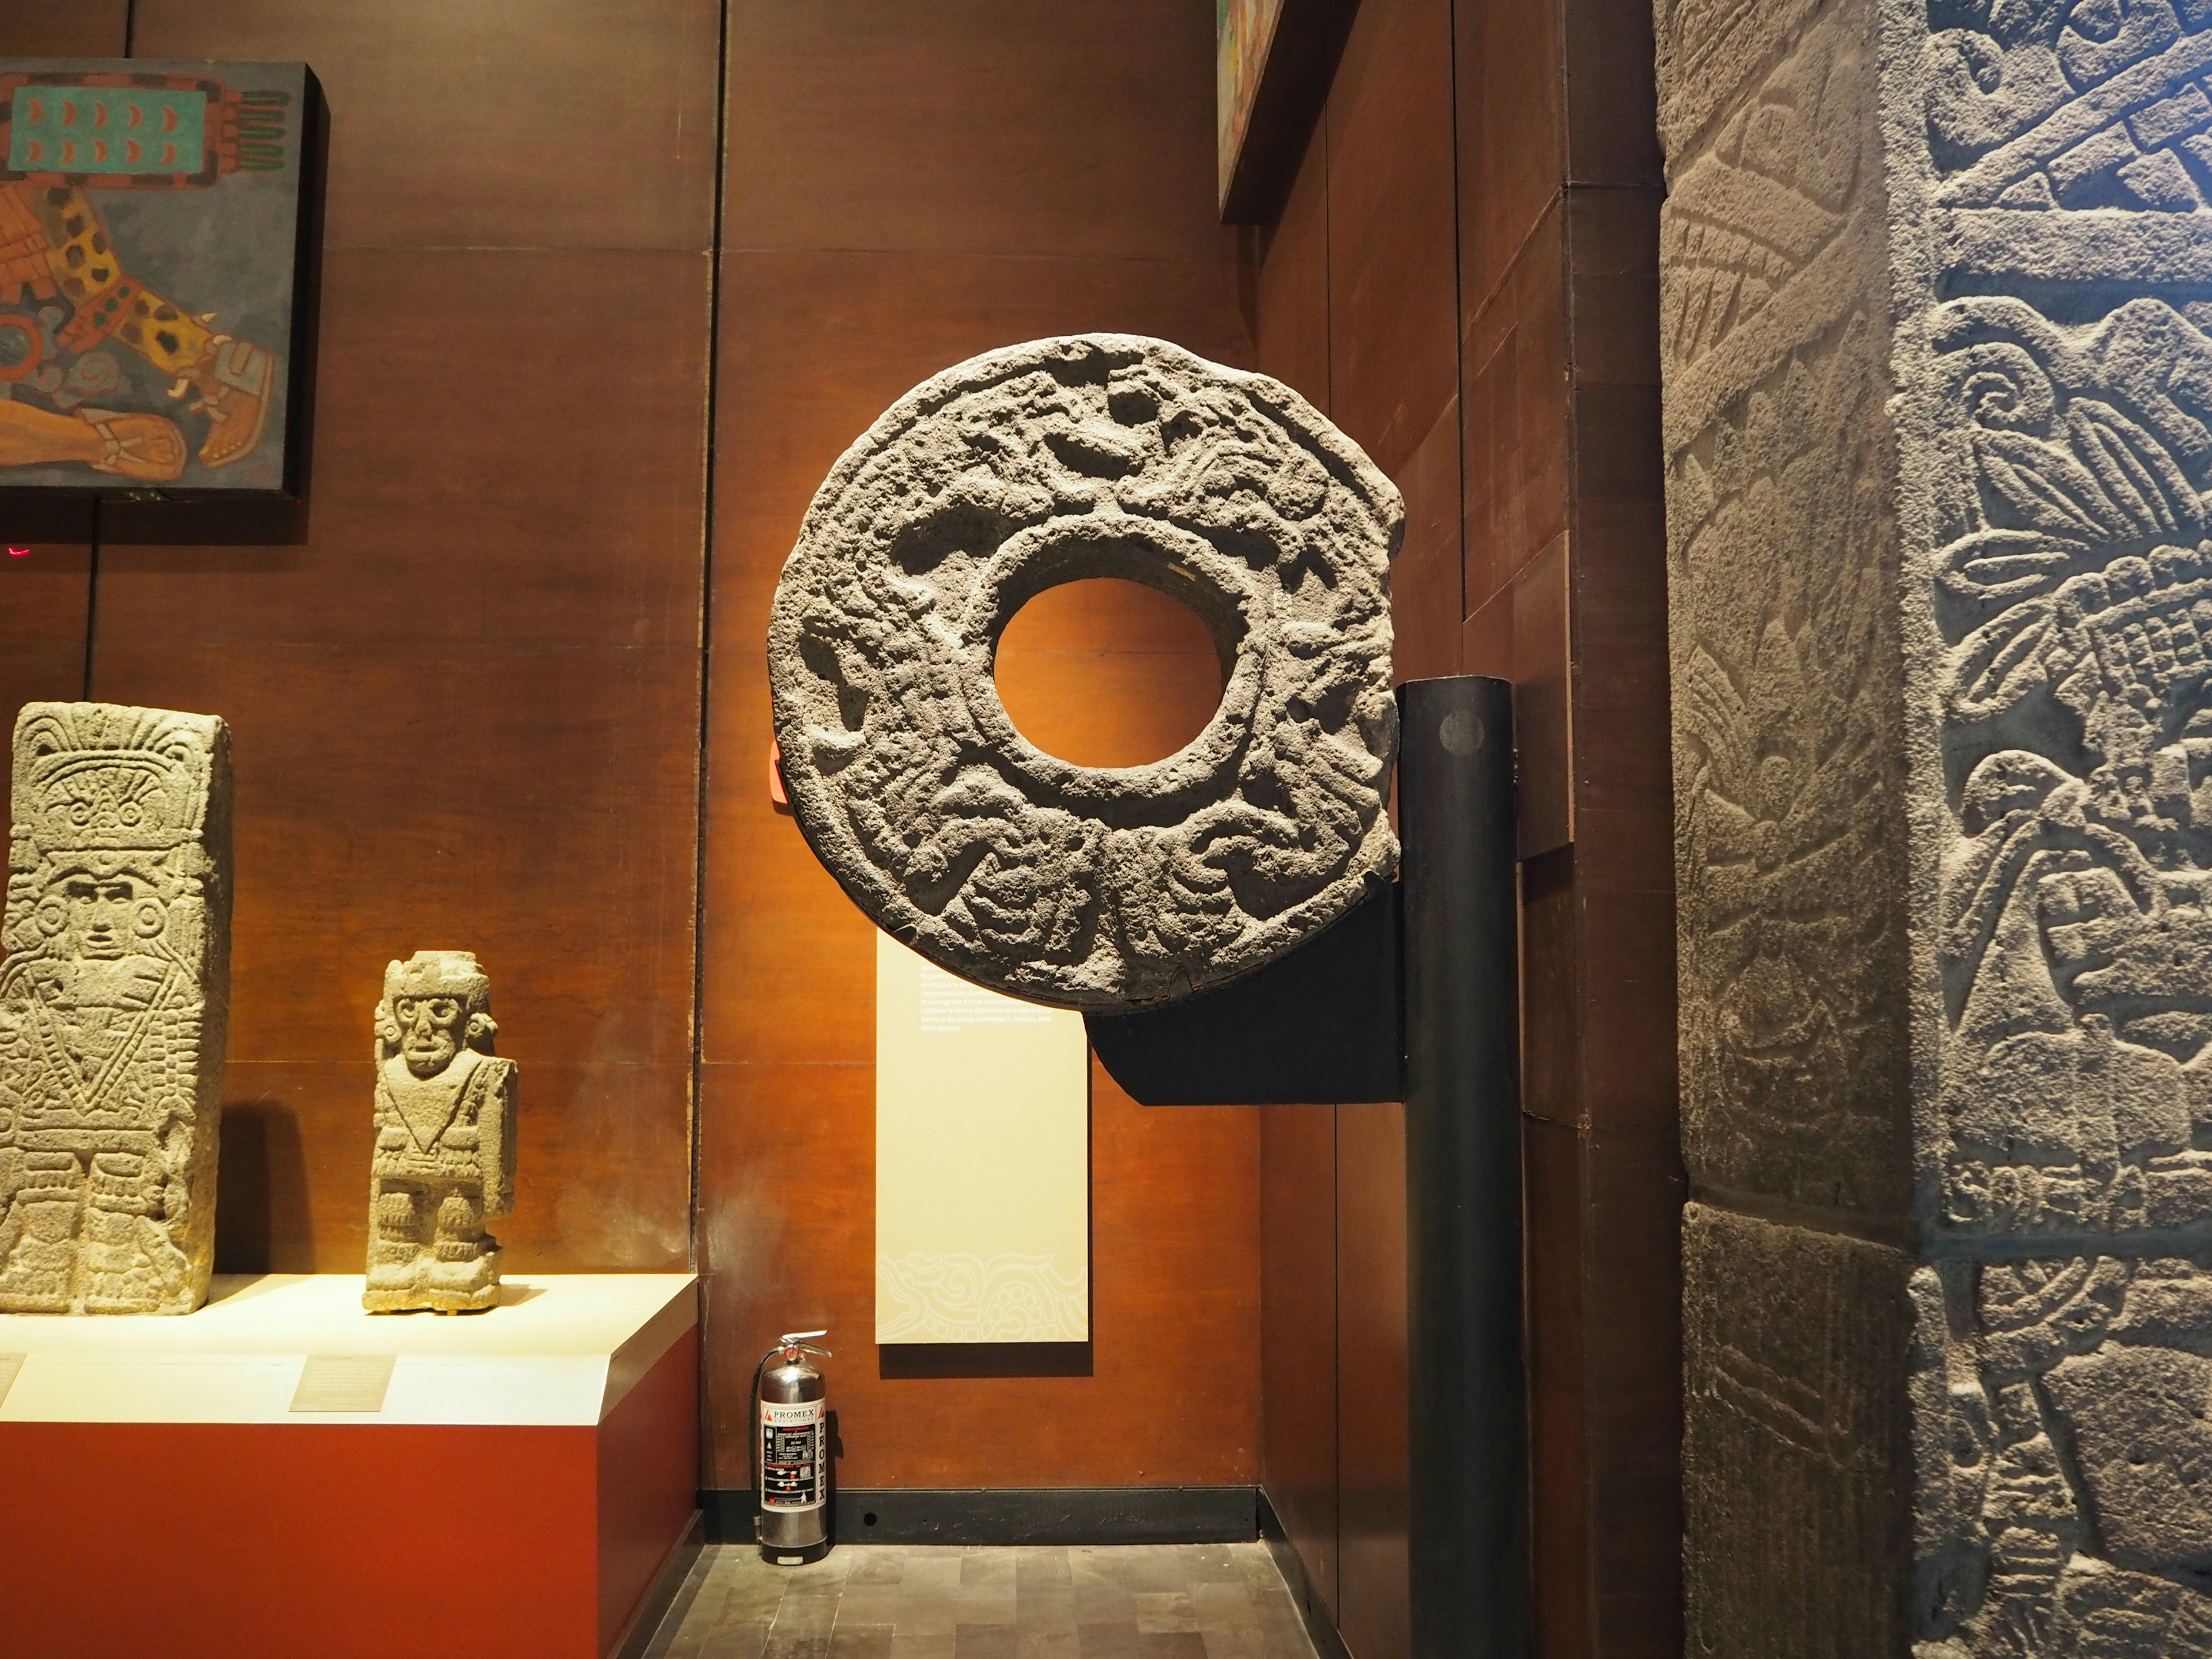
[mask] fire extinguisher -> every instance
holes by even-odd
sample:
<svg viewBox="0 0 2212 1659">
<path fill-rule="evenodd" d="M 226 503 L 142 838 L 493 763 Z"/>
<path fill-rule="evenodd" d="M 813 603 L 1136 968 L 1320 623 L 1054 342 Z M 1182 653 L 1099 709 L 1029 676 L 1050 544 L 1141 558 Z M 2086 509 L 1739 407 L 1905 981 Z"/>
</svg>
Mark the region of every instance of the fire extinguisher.
<svg viewBox="0 0 2212 1659">
<path fill-rule="evenodd" d="M 784 1334 L 757 1366 L 753 1388 L 756 1429 L 753 1444 L 755 1488 L 758 1504 L 757 1535 L 763 1559 L 776 1565 L 800 1565 L 823 1559 L 829 1548 L 826 1528 L 828 1487 L 827 1411 L 823 1373 L 807 1357 L 830 1358 L 830 1351 L 812 1344 L 826 1329 Z"/>
</svg>

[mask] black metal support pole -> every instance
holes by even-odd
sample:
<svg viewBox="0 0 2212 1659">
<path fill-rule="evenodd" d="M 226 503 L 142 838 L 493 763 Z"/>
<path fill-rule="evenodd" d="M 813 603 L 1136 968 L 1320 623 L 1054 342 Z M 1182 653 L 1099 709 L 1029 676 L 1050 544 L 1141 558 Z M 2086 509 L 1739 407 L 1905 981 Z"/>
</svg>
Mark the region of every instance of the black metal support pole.
<svg viewBox="0 0 2212 1659">
<path fill-rule="evenodd" d="M 1522 1164 L 1517 1084 L 1517 947 L 1510 684 L 1496 678 L 1467 676 L 1411 682 L 1401 689 L 1400 825 L 1403 847 L 1405 1088 L 1407 1169 L 1411 1626 L 1413 1659 L 1520 1659 L 1526 1650 L 1528 1570 L 1525 1423 L 1522 1356 Z"/>
</svg>

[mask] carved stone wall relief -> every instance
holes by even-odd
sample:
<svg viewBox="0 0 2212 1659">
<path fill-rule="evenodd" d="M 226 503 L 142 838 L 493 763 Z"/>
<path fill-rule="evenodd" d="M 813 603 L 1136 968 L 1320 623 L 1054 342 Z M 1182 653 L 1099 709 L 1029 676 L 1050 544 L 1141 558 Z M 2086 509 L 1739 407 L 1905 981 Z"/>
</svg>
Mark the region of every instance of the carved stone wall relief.
<svg viewBox="0 0 2212 1659">
<path fill-rule="evenodd" d="M 1905 1084 L 1903 838 L 1887 810 L 1903 767 L 1893 721 L 1885 720 L 1897 647 L 1892 582 L 1880 558 L 1888 530 L 1880 484 L 1890 461 L 1868 320 L 1855 313 L 1782 362 L 1676 456 L 1671 477 L 1678 902 L 1685 1143 L 1707 1180 L 1730 1189 L 1783 1194 L 1820 1205 L 1907 1202 L 1910 1141 L 1895 1103 Z M 1815 558 L 1767 559 L 1762 547 L 1781 525 L 1798 526 Z"/>
<path fill-rule="evenodd" d="M 216 1158 L 228 993 L 229 768 L 228 729 L 214 717 L 97 704 L 36 704 L 24 707 L 15 727 L 8 899 L 0 954 L 0 1312 L 188 1313 L 203 1301 L 212 1267 Z"/>
<path fill-rule="evenodd" d="M 1249 973 L 1337 920 L 1392 871 L 1396 850 L 1384 809 L 1395 744 L 1387 571 L 1402 527 L 1398 493 L 1347 439 L 1288 387 L 1139 337 L 1089 334 L 1011 346 L 951 368 L 902 398 L 841 459 L 817 495 L 778 586 L 769 640 L 777 738 L 795 814 L 810 843 L 861 908 L 888 931 L 955 973 L 1037 1001 L 1099 1008 L 1160 1001 Z M 1029 598 L 1061 582 L 1104 574 L 1147 583 L 1186 601 L 1211 627 L 1228 681 L 1222 705 L 1199 738 L 1156 764 L 1119 769 L 1081 768 L 1039 751 L 1012 726 L 991 678 L 999 633 Z"/>
<path fill-rule="evenodd" d="M 1929 330 L 1944 392 L 1952 538 L 1935 553 L 1945 767 L 1956 825 L 1943 865 L 1944 1179 L 1950 1224 L 1976 1232 L 2188 1228 L 2212 1214 L 2212 1157 L 2196 1145 L 2212 1104 L 2212 569 L 2201 489 L 2212 480 L 2212 339 L 2161 300 L 2130 300 L 2089 325 L 2062 329 L 2020 300 L 1990 296 L 1939 307 Z"/>
<path fill-rule="evenodd" d="M 1914 666 L 1936 744 L 1923 766 L 1944 806 L 1939 854 L 1940 1069 L 1933 1099 L 1919 1103 L 1923 1160 L 1936 1169 L 1940 1217 L 1964 1257 L 1924 1271 L 1923 1352 L 1940 1356 L 1947 1397 L 1915 1399 L 1918 1413 L 1939 1412 L 1948 1455 L 1923 1455 L 1922 1645 L 1924 1655 L 2168 1655 L 2212 1651 L 2212 1490 L 2204 1427 L 2212 1390 L 2212 548 L 2204 492 L 2212 486 L 2212 267 L 2199 251 L 2212 234 L 2212 12 L 2200 5 L 2077 3 L 1937 9 L 1916 82 L 1926 148 L 1901 155 L 1946 254 L 1925 308 L 1899 340 L 1904 448 L 1926 481 L 1916 538 L 1925 546 L 1926 648 Z"/>
<path fill-rule="evenodd" d="M 1916 1446 L 1911 1588 L 1896 1638 L 1929 1659 L 2212 1654 L 2212 6 L 2203 0 L 1661 0 L 1662 124 L 1673 189 L 1662 235 L 1686 1152 L 1694 1183 L 1791 1273 L 1833 1276 L 1841 1238 L 1881 1241 L 1906 1266 L 1917 1332 L 1896 1399 Z M 1740 1479 L 1797 1432 L 1718 1385 L 1692 1389 L 1692 1553 L 1757 1549 L 1773 1527 L 1832 1528 L 1853 1542 L 1781 1570 L 1878 1580 L 1878 1533 L 1835 1489 L 1809 1483 L 1814 1513 L 1785 1516 Z M 1708 1651 L 1826 1650 L 1805 1598 L 1757 1601 L 1750 1576 L 1693 1582 L 1692 1626 Z M 1810 1338 L 1761 1362 L 1817 1399 L 1839 1361 Z M 1753 1297 L 1756 1279 L 1711 1272 L 1692 1296 Z M 1727 1320 L 1692 1304 L 1692 1332 Z"/>
<path fill-rule="evenodd" d="M 1882 201 L 1872 54 L 1849 18 L 1831 7 L 1806 23 L 1793 51 L 1763 63 L 1687 155 L 1677 155 L 1662 234 L 1684 1138 L 1692 1162 L 1711 1184 L 1828 1206 L 1899 1206 L 1908 1201 L 1910 1131 L 1896 1104 L 1906 1084 L 1906 940 L 1903 836 L 1891 808 L 1905 766 L 1897 720 L 1893 452 L 1886 411 L 1887 338 L 1878 302 Z M 1728 27 L 1755 35 L 1778 14 L 1758 7 Z"/>
<path fill-rule="evenodd" d="M 1919 1449 L 1920 1544 L 1915 1610 L 1920 1659 L 2028 1654 L 2148 1659 L 2212 1652 L 2212 1271 L 2185 1258 L 2083 1256 L 1923 1267 L 1912 1285 L 1920 1330 L 1910 1381 Z"/>
</svg>

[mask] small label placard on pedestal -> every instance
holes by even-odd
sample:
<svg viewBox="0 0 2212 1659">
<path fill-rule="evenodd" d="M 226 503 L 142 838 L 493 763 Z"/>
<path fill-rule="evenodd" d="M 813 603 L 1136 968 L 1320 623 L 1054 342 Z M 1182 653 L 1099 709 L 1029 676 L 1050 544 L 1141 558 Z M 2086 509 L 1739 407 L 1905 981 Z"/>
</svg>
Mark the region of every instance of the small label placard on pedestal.
<svg viewBox="0 0 2212 1659">
<path fill-rule="evenodd" d="M 359 1355 L 307 1355 L 289 1409 L 295 1413 L 380 1413 L 397 1359 L 394 1354 Z"/>
</svg>

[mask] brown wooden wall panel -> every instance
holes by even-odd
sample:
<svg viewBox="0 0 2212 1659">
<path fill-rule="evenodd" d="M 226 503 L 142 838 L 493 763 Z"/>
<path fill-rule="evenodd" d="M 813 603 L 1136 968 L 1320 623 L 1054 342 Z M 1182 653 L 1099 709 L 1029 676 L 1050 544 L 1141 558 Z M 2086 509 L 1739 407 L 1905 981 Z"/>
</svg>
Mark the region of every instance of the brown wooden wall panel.
<svg viewBox="0 0 2212 1659">
<path fill-rule="evenodd" d="M 1398 1103 L 1337 1107 L 1337 1383 L 1340 1501 L 1338 1627 L 1354 1659 L 1408 1659 L 1411 1651 L 1408 1589 L 1407 1258 L 1405 1112 Z"/>
<path fill-rule="evenodd" d="M 1581 1015 L 1582 965 L 1578 958 L 1579 911 L 1575 869 L 1576 848 L 1562 848 L 1522 861 L 1521 867 L 1522 1024 L 1522 1108 L 1524 1114 L 1573 1129 L 1582 1120 L 1581 1076 L 1583 1048 Z"/>
<path fill-rule="evenodd" d="M 1524 1119 L 1525 1283 L 1528 1313 L 1528 1368 L 1531 1452 L 1532 1650 L 1545 1659 L 1587 1659 L 1601 1651 L 1592 1642 L 1588 1572 L 1590 1480 L 1584 1440 L 1586 1393 L 1583 1348 L 1588 1321 L 1583 1267 L 1585 1194 L 1582 1170 L 1582 1139 L 1572 1124 L 1533 1117 Z"/>
<path fill-rule="evenodd" d="M 1338 1504 L 1336 1108 L 1326 1105 L 1287 1105 L 1262 1109 L 1261 1262 L 1264 1438 L 1261 1479 L 1316 1591 L 1332 1614 L 1338 1603 Z"/>
<path fill-rule="evenodd" d="M 674 138 L 713 125 L 713 2 L 362 9 L 314 0 L 138 0 L 133 48 L 146 57 L 306 58 L 330 88 L 332 137 L 317 378 L 314 488 L 298 539 L 276 545 L 174 545 L 172 514 L 109 507 L 99 562 L 92 679 L 97 697 L 221 713 L 234 729 L 238 865 L 228 1097 L 235 1106 L 218 1207 L 224 1267 L 358 1271 L 363 1245 L 371 1079 L 368 1022 L 386 960 L 428 946 L 475 949 L 492 972 L 502 1050 L 523 1064 L 523 1145 L 517 1213 L 500 1228 L 512 1271 L 683 1267 L 690 1257 L 690 1110 L 713 145 Z M 607 112 L 616 127 L 583 137 L 577 108 Z"/>
<path fill-rule="evenodd" d="M 1328 146 L 1331 407 L 1334 420 L 1395 478 L 1458 391 L 1451 0 L 1364 0 L 1332 83 L 1327 112 Z"/>
<path fill-rule="evenodd" d="M 1405 537 L 1391 574 L 1391 595 L 1395 641 L 1393 672 L 1399 681 L 1462 672 L 1462 451 L 1458 400 L 1455 396 L 1439 413 L 1429 432 L 1400 468 L 1395 477 L 1405 501 Z"/>
<path fill-rule="evenodd" d="M 731 0 L 726 246 L 737 250 L 847 249 L 1217 262 L 1231 246 L 1215 216 L 1212 15 L 1188 0 L 1092 0 L 1039 7 L 1027 0 L 858 0 L 832 8 L 770 0 Z"/>
<path fill-rule="evenodd" d="M 1326 414 L 1330 406 L 1328 135 L 1326 123 L 1317 123 L 1278 222 L 1263 232 L 1254 287 L 1256 303 L 1254 334 L 1256 367 L 1293 387 Z"/>
<path fill-rule="evenodd" d="M 1582 1078 L 1583 1111 L 1595 1127 L 1674 1129 L 1677 1118 L 1671 786 L 1663 724 L 1667 713 L 1663 532 L 1653 503 L 1583 502 L 1574 575 L 1577 678 L 1575 798 L 1580 901 L 1584 911 L 1582 989 L 1588 1019 L 1609 1039 L 1590 1048 Z"/>
<path fill-rule="evenodd" d="M 1679 1152 L 1676 1024 L 1671 949 L 1674 927 L 1664 528 L 1657 398 L 1656 189 L 1574 186 L 1564 201 L 1572 383 L 1571 570 L 1573 825 L 1583 1030 L 1603 1035 L 1583 1050 L 1579 1082 L 1584 1188 L 1582 1214 L 1584 1392 L 1580 1436 L 1588 1459 L 1587 1640 L 1593 1653 L 1645 1659 L 1681 1651 L 1680 1432 L 1680 1413 L 1679 1220 L 1685 1187 Z M 1617 174 L 1635 175 L 1638 147 L 1600 120 L 1586 150 Z M 1623 14 L 1617 33 L 1623 43 L 1636 40 L 1635 17 Z M 1632 70 L 1607 58 L 1614 83 L 1632 80 Z M 1632 85 L 1601 106 L 1635 105 Z"/>
<path fill-rule="evenodd" d="M 118 56 L 124 52 L 131 0 L 69 0 L 67 4 L 52 0 L 0 0 L 0 52 L 13 56 Z"/>
<path fill-rule="evenodd" d="M 1575 678 L 1573 577 L 1581 562 L 1571 557 L 1570 538 L 1558 535 L 1513 574 L 1507 587 L 1488 604 L 1502 611 L 1510 630 L 1517 757 L 1516 831 L 1519 854 L 1525 860 L 1565 847 L 1577 838 L 1576 814 L 1582 805 L 1573 762 L 1577 695 L 1589 685 Z"/>
<path fill-rule="evenodd" d="M 1559 5 L 1518 0 L 1455 0 L 1453 9 L 1462 304 L 1464 310 L 1476 313 L 1492 299 L 1560 190 L 1565 161 L 1561 34 L 1565 21 Z"/>
<path fill-rule="evenodd" d="M 719 5 L 710 0 L 134 0 L 133 53 L 141 57 L 304 59 L 315 70 L 331 112 L 325 243 L 332 246 L 705 249 L 713 228 Z M 571 349 L 593 350 L 583 342 L 601 319 L 594 314 Z"/>
<path fill-rule="evenodd" d="M 1612 814 L 1646 863 L 1656 853 L 1671 862 L 1672 830 L 1663 483 L 1661 477 L 1656 335 L 1658 191 L 1577 187 L 1563 204 L 1573 391 L 1571 395 L 1573 564 L 1571 610 L 1577 665 L 1588 665 L 1574 688 L 1579 743 L 1574 783 L 1577 812 Z M 1672 992 L 1658 1006 L 1672 1049 Z M 1671 894 L 1671 871 L 1644 890 Z"/>
<path fill-rule="evenodd" d="M 87 609 L 90 589 L 90 508 L 82 507 L 58 512 L 40 503 L 26 510 L 11 502 L 0 507 L 0 721 L 11 730 L 17 710 L 27 701 L 74 700 L 82 695 L 88 637 Z"/>
<path fill-rule="evenodd" d="M 1583 1377 L 1589 1515 L 1588 1589 L 1592 1650 L 1615 1659 L 1675 1659 L 1683 1653 L 1680 1540 L 1681 1535 L 1680 1222 L 1685 1191 L 1676 1125 L 1669 1121 L 1654 1127 L 1591 1132 L 1584 1155 Z"/>
<path fill-rule="evenodd" d="M 783 1329 L 827 1327 L 842 1484 L 852 1486 L 1126 1486 L 1239 1483 L 1258 1475 L 1259 1231 L 1256 1111 L 1249 1108 L 1152 1109 L 1134 1105 L 1097 1066 L 1092 1069 L 1092 1329 L 1089 1375 L 903 1375 L 873 1350 L 873 1069 L 870 1065 L 709 1063 L 702 1078 L 702 1159 L 716 1190 L 702 1211 L 702 1248 L 711 1268 L 708 1340 L 723 1356 L 708 1404 L 710 1484 L 742 1488 L 746 1476 L 747 1384 L 754 1361 Z M 952 1370 L 988 1370 L 994 1357 L 988 1347 L 948 1361 Z"/>
<path fill-rule="evenodd" d="M 1497 673 L 1515 683 L 1522 924 L 1522 1085 L 1526 1135 L 1536 1652 L 1546 1658 L 1679 1650 L 1679 1350 L 1669 760 L 1656 407 L 1656 189 L 1649 9 L 1632 0 L 1366 0 L 1330 91 L 1326 125 L 1278 226 L 1259 239 L 1255 331 L 1267 367 L 1328 356 L 1332 410 L 1401 484 L 1408 534 L 1393 581 L 1400 674 Z M 1338 1618 L 1361 1654 L 1361 1470 L 1346 1427 L 1338 1455 Z M 1359 1232 L 1339 1203 L 1339 1362 L 1349 1370 L 1359 1299 L 1346 1275 Z M 1290 1322 L 1297 1257 L 1269 1233 L 1269 1319 Z M 1324 243 L 1327 281 L 1314 281 L 1304 249 Z M 1346 1127 L 1363 1109 L 1339 1109 L 1340 1161 Z M 1359 1186 L 1341 1160 L 1344 1194 Z"/>
<path fill-rule="evenodd" d="M 1468 305 L 1462 347 L 1465 376 L 1466 601 L 1469 615 L 1508 586 L 1518 572 L 1559 537 L 1567 527 L 1571 454 L 1568 435 L 1567 337 L 1563 249 L 1556 202 L 1542 215 L 1490 295 Z"/>
<path fill-rule="evenodd" d="M 1620 0 L 1557 0 L 1559 78 L 1564 107 L 1566 177 L 1576 185 L 1658 186 L 1662 181 L 1662 163 L 1656 131 L 1656 57 L 1652 8 Z M 1510 4 L 1511 0 L 1488 0 L 1489 4 Z"/>
<path fill-rule="evenodd" d="M 700 1237 L 708 1279 L 708 1480 L 732 1486 L 745 1480 L 747 1382 L 763 1346 L 793 1324 L 827 1323 L 839 1356 L 830 1369 L 847 1485 L 917 1486 L 1212 1483 L 1257 1478 L 1260 1425 L 1259 1116 L 1248 1109 L 1143 1110 L 1093 1072 L 1093 1330 L 1089 1376 L 929 1376 L 872 1355 L 872 933 L 766 795 L 769 710 L 763 641 L 774 586 L 812 493 L 845 447 L 913 384 L 977 351 L 1054 332 L 1115 329 L 1164 336 L 1219 362 L 1250 362 L 1234 245 L 1212 210 L 1212 40 L 1204 9 L 1160 0 L 1047 9 L 986 0 L 917 10 L 878 0 L 854 9 L 735 3 L 729 12 L 730 118 L 721 283 L 702 988 Z M 1173 617 L 1158 638 L 1092 659 L 1108 679 L 1155 702 L 1043 697 L 1035 740 L 1146 744 L 1218 702 L 1218 674 Z M 1001 672 L 1041 692 L 1062 644 L 1017 642 Z M 938 1355 L 925 1370 L 990 1369 L 988 1353 L 970 1364 Z"/>
</svg>

